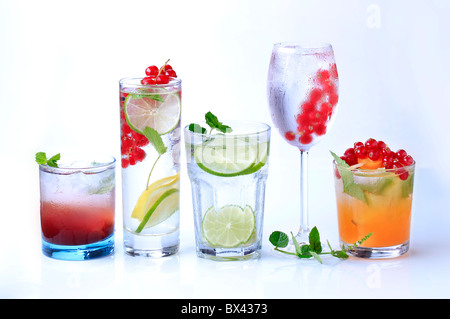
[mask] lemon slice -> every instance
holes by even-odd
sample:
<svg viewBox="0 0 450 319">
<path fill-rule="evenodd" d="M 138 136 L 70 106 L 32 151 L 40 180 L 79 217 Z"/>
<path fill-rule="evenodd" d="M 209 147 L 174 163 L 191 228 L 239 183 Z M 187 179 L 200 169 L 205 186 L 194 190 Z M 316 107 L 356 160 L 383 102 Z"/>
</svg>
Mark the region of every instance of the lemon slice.
<svg viewBox="0 0 450 319">
<path fill-rule="evenodd" d="M 160 195 L 158 195 L 156 200 L 144 216 L 141 222 L 135 232 L 140 233 L 143 229 L 155 226 L 169 218 L 171 216 L 179 209 L 179 188 L 164 188 L 164 192 Z"/>
<path fill-rule="evenodd" d="M 258 148 L 258 144 L 251 144 L 240 138 L 226 137 L 221 135 L 217 135 L 211 140 L 197 146 L 194 152 L 194 158 L 198 166 L 205 171 L 211 174 L 224 177 L 229 177 L 241 175 L 244 172 L 251 167 L 257 164 L 259 155 Z"/>
<path fill-rule="evenodd" d="M 156 92 L 148 93 L 142 92 L 138 94 L 129 94 L 126 98 L 124 105 L 125 116 L 128 124 L 133 130 L 141 134 L 142 134 L 146 126 L 153 128 L 161 135 L 171 132 L 179 123 L 181 111 L 181 100 L 179 94 L 177 93 L 160 90 L 160 92 Z"/>
<path fill-rule="evenodd" d="M 144 228 L 152 227 L 162 222 L 170 217 L 175 212 L 179 209 L 179 172 L 175 175 L 164 178 L 154 182 L 142 193 L 138 200 L 132 213 L 131 217 L 138 219 L 141 223 L 139 232 Z M 167 196 L 167 192 L 173 190 L 174 188 L 177 192 L 170 192 Z M 147 222 L 143 223 L 144 219 Z"/>
<path fill-rule="evenodd" d="M 249 241 L 253 234 L 255 226 L 255 217 L 252 208 L 247 205 L 243 210 L 240 206 L 232 205 L 227 205 L 216 211 L 214 207 L 208 209 L 203 219 L 202 226 L 203 235 L 205 238 L 212 246 L 228 248 L 236 247 Z"/>
<path fill-rule="evenodd" d="M 162 194 L 165 191 L 159 191 L 163 188 L 167 188 L 173 185 L 178 189 L 178 182 L 175 186 L 175 183 L 179 181 L 179 172 L 177 174 L 158 180 L 151 184 L 140 196 L 133 210 L 131 217 L 139 219 L 141 222 L 144 216 L 157 199 L 157 196 Z"/>
</svg>

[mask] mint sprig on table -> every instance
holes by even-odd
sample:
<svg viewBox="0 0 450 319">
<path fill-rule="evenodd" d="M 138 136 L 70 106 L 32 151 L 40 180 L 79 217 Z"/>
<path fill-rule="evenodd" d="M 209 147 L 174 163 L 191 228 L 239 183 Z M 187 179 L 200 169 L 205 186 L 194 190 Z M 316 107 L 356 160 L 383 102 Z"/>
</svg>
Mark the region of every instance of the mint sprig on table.
<svg viewBox="0 0 450 319">
<path fill-rule="evenodd" d="M 35 155 L 35 161 L 39 164 L 43 165 L 47 165 L 51 167 L 58 167 L 57 162 L 59 159 L 60 161 L 60 153 L 57 154 L 47 159 L 47 156 L 45 152 L 37 152 Z"/>
<path fill-rule="evenodd" d="M 210 128 L 210 130 L 209 134 L 211 134 L 212 130 L 215 129 L 223 133 L 228 133 L 232 132 L 232 130 L 230 126 L 224 124 L 218 120 L 217 116 L 216 116 L 210 112 L 205 113 L 205 120 L 207 124 Z M 191 123 L 189 126 L 189 130 L 195 133 L 199 133 L 204 134 L 207 132 L 207 129 L 199 125 L 200 124 Z"/>
<path fill-rule="evenodd" d="M 280 249 L 288 246 L 289 240 L 288 235 L 280 231 L 273 231 L 268 240 L 275 246 L 274 250 L 283 253 L 296 256 L 300 258 L 313 258 L 322 264 L 322 261 L 319 255 L 331 255 L 337 258 L 343 259 L 347 259 L 349 256 L 347 252 L 359 246 L 373 234 L 371 233 L 367 235 L 352 245 L 346 247 L 342 244 L 342 249 L 338 250 L 333 250 L 327 239 L 327 244 L 329 248 L 330 252 L 323 252 L 319 232 L 316 226 L 310 231 L 309 238 L 309 244 L 300 245 L 291 231 L 292 238 L 295 248 L 295 252 L 290 252 Z"/>
</svg>

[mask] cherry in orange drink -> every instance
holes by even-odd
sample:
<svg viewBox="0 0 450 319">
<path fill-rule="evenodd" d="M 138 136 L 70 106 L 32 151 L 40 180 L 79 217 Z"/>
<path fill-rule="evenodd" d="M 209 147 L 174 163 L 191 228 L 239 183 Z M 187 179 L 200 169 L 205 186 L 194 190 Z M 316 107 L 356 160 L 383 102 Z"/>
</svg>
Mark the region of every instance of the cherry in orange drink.
<svg viewBox="0 0 450 319">
<path fill-rule="evenodd" d="M 403 150 L 391 151 L 384 142 L 370 139 L 363 143 L 358 141 L 353 147 L 346 150 L 343 156 L 339 157 L 335 154 L 334 168 L 339 232 L 340 240 L 344 245 L 351 245 L 370 233 L 372 235 L 359 246 L 350 252 L 355 256 L 370 258 L 387 258 L 400 256 L 408 251 L 409 247 L 414 172 L 415 163 L 412 157 Z"/>
<path fill-rule="evenodd" d="M 73 260 L 85 260 L 105 256 L 114 252 L 115 193 L 115 159 L 111 158 L 81 161 L 68 157 L 55 167 L 40 164 L 40 185 L 41 197 L 40 210 L 42 237 L 42 248 L 45 255 L 58 259 Z"/>
</svg>

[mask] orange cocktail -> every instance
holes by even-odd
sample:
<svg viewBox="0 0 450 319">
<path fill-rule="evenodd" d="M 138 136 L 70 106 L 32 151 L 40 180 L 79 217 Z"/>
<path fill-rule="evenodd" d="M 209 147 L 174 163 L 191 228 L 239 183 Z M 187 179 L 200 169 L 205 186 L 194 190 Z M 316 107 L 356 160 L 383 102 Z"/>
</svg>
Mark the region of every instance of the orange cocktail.
<svg viewBox="0 0 450 319">
<path fill-rule="evenodd" d="M 356 159 L 356 163 L 349 160 L 349 166 L 346 160 L 346 156 L 342 157 L 335 159 L 334 165 L 339 234 L 341 242 L 345 245 L 351 245 L 370 233 L 370 237 L 352 252 L 355 256 L 374 258 L 394 257 L 405 253 L 409 247 L 414 171 L 415 163 L 405 159 L 405 165 L 396 164 L 392 167 L 383 165 L 382 160 L 377 165 L 372 159 Z"/>
</svg>

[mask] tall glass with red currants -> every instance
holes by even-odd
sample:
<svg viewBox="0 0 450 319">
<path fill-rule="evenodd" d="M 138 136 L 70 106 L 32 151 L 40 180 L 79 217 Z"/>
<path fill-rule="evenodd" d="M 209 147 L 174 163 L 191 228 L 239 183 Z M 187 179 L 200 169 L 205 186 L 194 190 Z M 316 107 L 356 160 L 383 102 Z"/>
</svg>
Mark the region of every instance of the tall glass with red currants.
<svg viewBox="0 0 450 319">
<path fill-rule="evenodd" d="M 301 199 L 300 212 L 301 219 L 297 239 L 308 243 L 309 228 L 308 223 L 307 168 L 307 162 L 309 149 L 321 140 L 327 132 L 335 117 L 339 97 L 338 93 L 339 85 L 338 75 L 332 46 L 327 43 L 288 42 L 275 44 L 273 48 L 268 73 L 267 88 L 269 105 L 273 122 L 287 142 L 300 150 L 301 160 L 300 199 Z"/>
<path fill-rule="evenodd" d="M 181 104 L 181 82 L 176 73 L 167 62 L 161 67 L 149 66 L 145 71 L 145 77 L 127 78 L 119 80 L 120 90 L 120 116 L 122 183 L 123 224 L 124 228 L 124 248 L 126 253 L 133 256 L 157 257 L 168 256 L 177 253 L 179 246 L 179 199 L 180 187 L 179 176 Z"/>
</svg>

